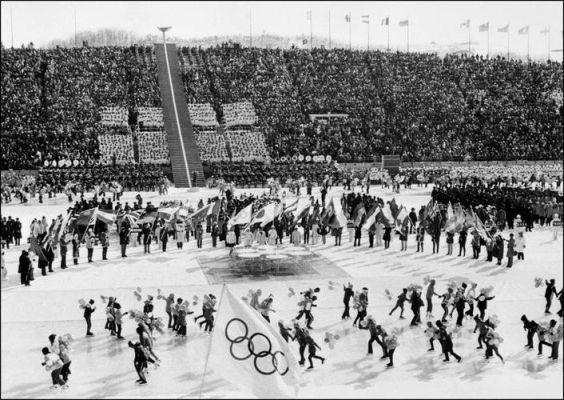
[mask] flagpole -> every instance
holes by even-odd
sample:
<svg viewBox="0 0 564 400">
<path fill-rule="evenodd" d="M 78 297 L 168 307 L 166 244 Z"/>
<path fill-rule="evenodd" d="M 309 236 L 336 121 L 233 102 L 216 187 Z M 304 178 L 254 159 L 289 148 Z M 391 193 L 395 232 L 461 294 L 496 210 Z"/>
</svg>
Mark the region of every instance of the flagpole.
<svg viewBox="0 0 564 400">
<path fill-rule="evenodd" d="M 528 29 L 527 36 L 527 59 L 529 63 L 530 61 L 530 34 Z"/>
<path fill-rule="evenodd" d="M 508 32 L 507 50 L 507 60 L 509 61 L 510 58 L 509 57 L 510 52 L 509 48 L 510 38 L 510 33 L 508 28 L 508 30 L 507 34 Z"/>
<path fill-rule="evenodd" d="M 76 11 L 76 7 L 74 10 L 74 44 L 76 48 L 77 46 L 77 26 Z"/>
<path fill-rule="evenodd" d="M 10 18 L 11 36 L 11 44 L 12 50 L 14 47 L 13 30 L 13 16 L 12 9 L 10 6 Z"/>
<path fill-rule="evenodd" d="M 209 358 L 211 351 L 212 347 L 213 337 L 213 333 L 210 338 L 204 369 L 202 376 L 202 377 L 199 394 L 198 398 L 201 399 L 202 397 L 202 389 L 204 385 L 207 370 L 208 366 Z M 225 295 L 226 288 L 226 284 L 224 282 L 222 289 L 221 296 L 220 298 L 216 309 L 220 311 L 220 307 Z"/>
<path fill-rule="evenodd" d="M 550 60 L 550 28 L 549 28 L 547 33 L 547 37 L 548 41 L 547 46 L 548 60 Z"/>
<path fill-rule="evenodd" d="M 409 54 L 409 21 L 408 19 L 407 28 L 407 51 Z"/>
<path fill-rule="evenodd" d="M 367 48 L 368 52 L 370 48 L 369 45 L 369 27 L 370 23 L 368 19 L 367 28 Z"/>
<path fill-rule="evenodd" d="M 490 47 L 490 36 L 489 25 L 488 27 L 488 34 L 487 39 L 488 37 L 487 44 L 487 56 L 489 59 Z"/>
<path fill-rule="evenodd" d="M 312 41 L 312 14 L 310 10 L 310 52 L 312 49 L 313 44 Z"/>
<path fill-rule="evenodd" d="M 471 36 L 470 25 L 468 22 L 468 35 L 469 39 L 468 46 L 468 52 L 470 56 L 471 53 Z"/>
<path fill-rule="evenodd" d="M 329 10 L 328 15 L 329 31 L 329 49 L 331 49 L 331 14 Z"/>
<path fill-rule="evenodd" d="M 353 49 L 352 48 L 351 40 L 352 28 L 352 18 L 350 12 L 349 13 L 349 50 Z"/>
<path fill-rule="evenodd" d="M 389 40 L 390 35 L 389 37 L 389 18 L 387 21 L 387 51 L 391 50 L 390 49 Z"/>
<path fill-rule="evenodd" d="M 250 8 L 249 13 L 249 20 L 250 26 L 249 24 L 250 32 L 250 46 L 248 47 L 252 47 L 252 11 Z"/>
</svg>

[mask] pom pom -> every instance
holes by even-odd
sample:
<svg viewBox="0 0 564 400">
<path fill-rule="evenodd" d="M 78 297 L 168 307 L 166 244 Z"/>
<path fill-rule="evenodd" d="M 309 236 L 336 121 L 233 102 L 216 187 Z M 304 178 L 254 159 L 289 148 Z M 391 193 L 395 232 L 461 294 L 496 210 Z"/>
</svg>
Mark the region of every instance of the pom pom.
<svg viewBox="0 0 564 400">
<path fill-rule="evenodd" d="M 245 303 L 249 303 L 249 299 L 247 297 L 243 296 L 242 298 L 241 296 L 241 301 L 242 299 Z"/>
<path fill-rule="evenodd" d="M 293 288 L 292 289 L 291 287 L 287 289 L 289 290 L 288 297 L 290 297 L 295 296 L 295 292 Z"/>
<path fill-rule="evenodd" d="M 488 287 L 480 289 L 480 294 L 482 294 L 486 296 L 486 297 L 490 297 L 493 291 L 493 286 L 488 286 Z"/>
<path fill-rule="evenodd" d="M 133 292 L 133 293 L 137 300 L 138 301 L 140 302 L 142 300 L 142 296 L 136 291 Z"/>
<path fill-rule="evenodd" d="M 423 281 L 424 283 L 424 285 L 428 285 L 429 284 L 431 280 L 430 276 L 426 275 L 428 276 L 425 276 Z"/>
<path fill-rule="evenodd" d="M 80 306 L 84 306 L 86 305 L 86 301 L 82 298 L 78 300 L 78 302 Z"/>
<path fill-rule="evenodd" d="M 385 289 L 385 294 L 388 300 L 392 300 L 392 296 L 389 290 L 387 289 Z"/>
<path fill-rule="evenodd" d="M 544 281 L 543 279 L 539 277 L 535 277 L 534 280 L 535 284 L 535 288 L 536 288 L 540 287 L 544 285 Z"/>
<path fill-rule="evenodd" d="M 103 295 L 100 295 L 101 300 L 104 305 L 107 301 L 108 297 Z"/>
<path fill-rule="evenodd" d="M 458 286 L 458 283 L 456 281 L 452 280 L 448 282 L 447 285 L 448 288 L 453 288 L 451 289 L 456 290 Z"/>
<path fill-rule="evenodd" d="M 494 314 L 494 315 L 489 316 L 488 321 L 489 319 L 490 324 L 492 325 L 494 329 L 498 327 L 500 323 L 500 321 L 497 315 Z"/>
<path fill-rule="evenodd" d="M 138 286 L 136 289 L 137 292 L 140 293 L 142 292 L 142 289 Z"/>
</svg>

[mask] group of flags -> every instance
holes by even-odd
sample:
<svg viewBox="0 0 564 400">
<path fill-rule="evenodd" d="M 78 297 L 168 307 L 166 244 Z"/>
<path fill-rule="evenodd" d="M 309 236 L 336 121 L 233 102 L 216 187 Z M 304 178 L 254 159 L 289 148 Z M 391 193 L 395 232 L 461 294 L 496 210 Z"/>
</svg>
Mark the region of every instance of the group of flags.
<svg viewBox="0 0 564 400">
<path fill-rule="evenodd" d="M 362 15 L 361 18 L 361 23 L 369 24 L 370 20 L 369 15 Z M 384 26 L 389 26 L 389 17 L 388 17 L 381 19 L 381 25 Z M 352 22 L 351 14 L 349 13 L 345 15 L 345 20 L 348 24 Z M 404 21 L 399 21 L 399 26 L 408 26 L 409 22 L 409 20 L 402 20 Z M 309 11 L 308 18 L 309 19 L 311 19 L 311 11 Z"/>
<path fill-rule="evenodd" d="M 479 25 L 478 28 L 479 32 L 489 32 L 490 26 L 489 21 Z M 527 25 L 517 30 L 517 34 L 522 35 L 529 35 L 529 25 Z M 496 32 L 503 33 L 509 33 L 510 24 L 498 28 Z M 460 24 L 460 28 L 466 28 L 470 29 L 470 19 L 467 19 Z M 547 27 L 540 31 L 541 34 L 547 34 L 550 32 L 550 28 Z"/>
</svg>

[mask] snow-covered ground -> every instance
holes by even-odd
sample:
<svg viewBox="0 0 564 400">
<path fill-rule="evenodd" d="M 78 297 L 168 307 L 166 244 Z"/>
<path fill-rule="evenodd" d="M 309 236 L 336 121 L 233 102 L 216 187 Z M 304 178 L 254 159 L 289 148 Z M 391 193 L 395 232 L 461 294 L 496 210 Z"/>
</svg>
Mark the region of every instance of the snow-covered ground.
<svg viewBox="0 0 564 400">
<path fill-rule="evenodd" d="M 341 247 L 334 247 L 332 237 L 326 245 L 310 246 L 311 250 L 335 263 L 348 277 L 326 278 L 320 270 L 318 279 L 273 280 L 259 281 L 249 278 L 248 282 L 229 284 L 234 293 L 243 297 L 251 289 L 262 288 L 263 295 L 274 294 L 272 323 L 295 318 L 298 298 L 289 296 L 289 287 L 297 292 L 310 287 L 320 287 L 312 334 L 322 348 L 321 354 L 328 362 L 302 375 L 300 397 L 364 397 L 450 398 L 455 397 L 539 397 L 562 398 L 563 363 L 548 360 L 548 347 L 543 358 L 537 358 L 536 351 L 525 351 L 526 336 L 519 317 L 524 314 L 538 322 L 544 320 L 544 288 L 534 288 L 534 277 L 555 278 L 558 290 L 562 289 L 563 275 L 562 267 L 563 255 L 562 236 L 556 241 L 552 241 L 552 232 L 546 229 L 536 229 L 526 236 L 525 261 L 516 261 L 512 269 L 486 262 L 483 252 L 479 261 L 473 260 L 469 242 L 466 257 L 459 257 L 456 243 L 454 256 L 446 256 L 446 244 L 442 243 L 440 255 L 432 255 L 428 236 L 424 254 L 417 253 L 413 234 L 409 239 L 407 252 L 399 252 L 400 244 L 396 238 L 387 251 L 382 248 L 369 249 L 367 235 L 363 237 L 361 248 L 352 246 L 345 231 Z M 224 257 L 227 251 L 222 242 L 214 250 L 207 234 L 202 249 L 197 249 L 194 239 L 182 250 L 177 250 L 174 242 L 169 242 L 169 250 L 164 254 L 153 245 L 153 254 L 144 256 L 142 246 L 128 248 L 128 259 L 119 258 L 118 243 L 112 241 L 107 262 L 101 262 L 101 248 L 94 249 L 94 263 L 86 264 L 85 248 L 81 250 L 80 265 L 61 271 L 56 260 L 55 272 L 43 278 L 37 269 L 31 288 L 18 286 L 17 259 L 23 247 L 5 250 L 10 282 L 2 282 L 1 305 L 1 374 L 3 398 L 58 397 L 246 397 L 253 395 L 240 388 L 223 384 L 229 377 L 229 370 L 215 372 L 205 378 L 205 388 L 201 386 L 210 336 L 203 333 L 189 318 L 188 337 L 181 339 L 168 332 L 156 339 L 156 352 L 162 360 L 161 368 L 150 372 L 148 385 L 137 386 L 132 352 L 125 341 L 118 341 L 103 329 L 105 318 L 100 295 L 116 295 L 124 310 L 142 308 L 133 293 L 136 287 L 156 296 L 157 289 L 187 299 L 208 293 L 221 294 L 222 285 L 210 285 L 197 257 Z M 410 328 L 411 311 L 406 307 L 406 320 L 399 320 L 399 309 L 391 318 L 388 313 L 395 303 L 384 294 L 387 288 L 394 298 L 411 283 L 422 284 L 425 276 L 437 279 L 437 292 L 442 293 L 451 279 L 478 282 L 478 288 L 493 285 L 495 298 L 489 303 L 488 314 L 496 314 L 501 321 L 498 330 L 505 341 L 499 347 L 506 364 L 495 357 L 485 364 L 482 350 L 478 350 L 473 320 L 465 320 L 463 328 L 453 334 L 455 351 L 463 357 L 462 363 L 443 363 L 440 351 L 430 352 L 422 327 Z M 352 328 L 352 320 L 342 322 L 342 284 L 349 281 L 357 288 L 369 287 L 369 314 L 387 329 L 404 328 L 394 358 L 395 369 L 386 369 L 376 343 L 374 358 L 366 357 L 369 332 Z M 42 366 L 41 348 L 47 345 L 50 333 L 73 335 L 70 388 L 63 392 L 50 393 L 50 376 Z M 39 205 L 34 198 L 29 205 L 10 204 L 2 206 L 2 216 L 20 217 L 26 238 L 32 218 L 45 215 L 49 220 L 64 211 L 69 204 L 63 195 Z M 370 193 L 417 210 L 429 201 L 431 187 L 403 190 L 400 195 L 373 186 Z M 162 198 L 188 200 L 195 206 L 199 199 L 217 195 L 217 190 L 202 189 L 196 193 L 173 188 L 168 196 L 160 197 L 152 193 L 142 193 L 143 199 L 157 205 Z M 85 324 L 77 301 L 81 298 L 95 300 L 99 308 L 93 315 L 93 337 L 85 338 Z M 124 336 L 132 341 L 136 338 L 134 321 L 125 316 Z M 332 350 L 322 341 L 327 331 L 341 336 Z M 156 302 L 156 314 L 166 320 L 163 300 Z M 132 203 L 136 193 L 127 193 L 122 200 Z M 341 196 L 342 190 L 335 187 L 328 196 Z M 236 191 L 261 193 L 266 189 L 240 189 Z M 440 316 L 440 303 L 435 299 L 435 317 Z M 558 302 L 553 301 L 553 318 L 557 318 Z M 329 279 L 338 283 L 336 291 L 329 288 Z M 296 342 L 290 345 L 298 356 Z M 192 309 L 199 315 L 199 304 Z"/>
</svg>

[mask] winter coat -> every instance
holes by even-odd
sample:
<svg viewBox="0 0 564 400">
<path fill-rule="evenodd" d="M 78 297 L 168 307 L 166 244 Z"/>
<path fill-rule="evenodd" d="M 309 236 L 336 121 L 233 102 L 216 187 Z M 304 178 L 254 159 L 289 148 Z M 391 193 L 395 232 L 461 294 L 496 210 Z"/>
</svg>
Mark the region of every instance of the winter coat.
<svg viewBox="0 0 564 400">
<path fill-rule="evenodd" d="M 515 240 L 515 251 L 519 253 L 520 253 L 524 252 L 525 246 L 525 237 L 523 236 L 524 237 L 517 236 L 517 237 Z"/>
<path fill-rule="evenodd" d="M 504 254 L 504 245 L 503 240 L 501 237 L 497 237 L 494 242 L 493 255 L 496 258 L 502 258 Z"/>
<path fill-rule="evenodd" d="M 276 240 L 278 236 L 276 230 L 273 228 L 271 228 L 268 233 L 268 245 L 273 246 L 276 244 Z"/>
<path fill-rule="evenodd" d="M 292 244 L 293 242 L 294 246 L 298 246 L 300 245 L 302 240 L 302 236 L 298 230 L 295 230 L 292 234 Z"/>
<path fill-rule="evenodd" d="M 19 262 L 18 273 L 23 274 L 28 274 L 29 270 L 31 267 L 31 262 L 28 255 L 26 254 L 22 254 L 19 259 Z"/>
<path fill-rule="evenodd" d="M 514 257 L 516 254 L 515 249 L 514 251 L 515 245 L 515 240 L 511 238 L 508 242 L 507 245 L 507 252 L 506 256 L 509 258 L 510 257 Z"/>
<path fill-rule="evenodd" d="M 391 234 L 392 228 L 388 227 L 385 227 L 384 229 L 383 240 L 386 241 L 390 241 L 391 239 Z"/>
<path fill-rule="evenodd" d="M 454 242 L 454 233 L 452 232 L 447 232 L 447 241 L 446 239 L 447 244 L 453 244 Z"/>
</svg>

